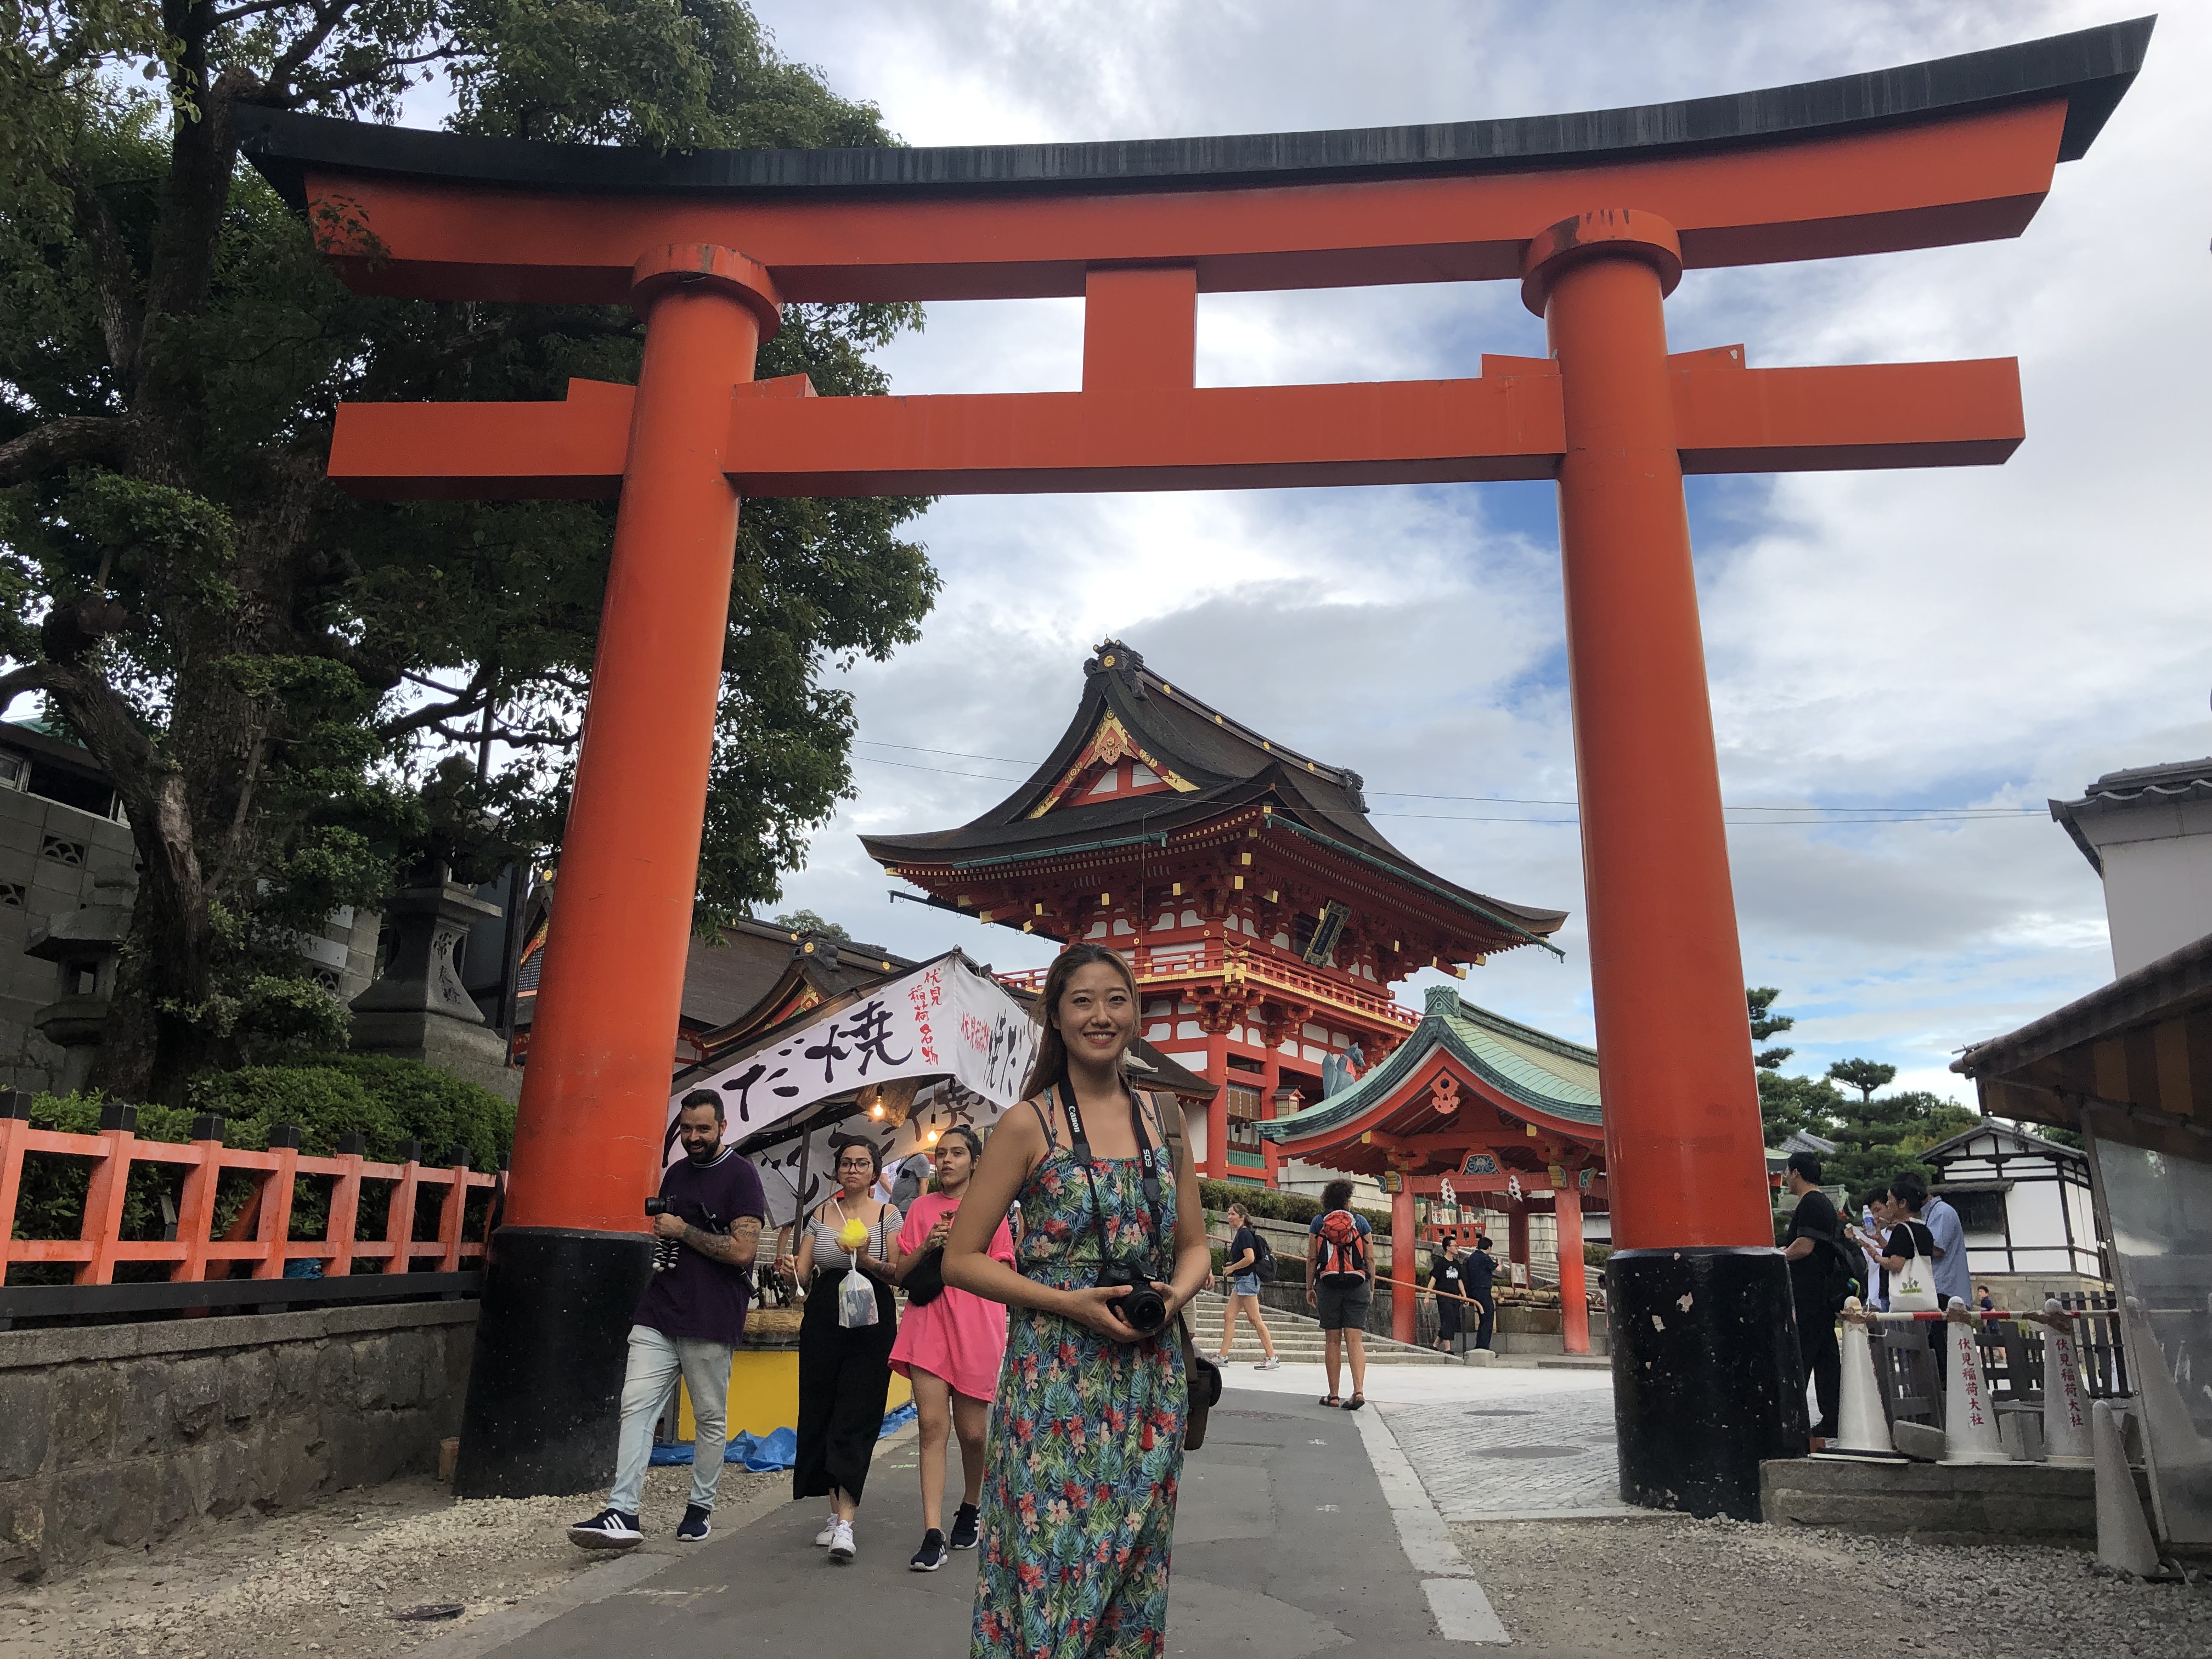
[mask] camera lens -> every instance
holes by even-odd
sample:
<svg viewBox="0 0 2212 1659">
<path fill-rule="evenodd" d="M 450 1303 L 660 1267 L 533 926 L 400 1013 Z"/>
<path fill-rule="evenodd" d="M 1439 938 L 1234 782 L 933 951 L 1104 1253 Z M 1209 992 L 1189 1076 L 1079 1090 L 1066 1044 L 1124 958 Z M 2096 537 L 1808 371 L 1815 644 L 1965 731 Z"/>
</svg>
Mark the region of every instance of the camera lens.
<svg viewBox="0 0 2212 1659">
<path fill-rule="evenodd" d="M 1125 1321 L 1133 1328 L 1140 1332 L 1150 1333 L 1164 1326 L 1167 1315 L 1164 1297 L 1147 1284 L 1133 1287 L 1117 1304 Z"/>
</svg>

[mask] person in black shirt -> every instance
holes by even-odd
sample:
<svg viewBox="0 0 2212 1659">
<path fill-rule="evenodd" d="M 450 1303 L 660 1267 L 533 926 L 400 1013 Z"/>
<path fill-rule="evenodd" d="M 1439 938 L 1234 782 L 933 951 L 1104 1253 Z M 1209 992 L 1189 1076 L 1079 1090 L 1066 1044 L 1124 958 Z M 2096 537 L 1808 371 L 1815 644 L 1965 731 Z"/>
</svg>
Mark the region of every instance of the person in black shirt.
<svg viewBox="0 0 2212 1659">
<path fill-rule="evenodd" d="M 1817 1155 L 1803 1151 L 1790 1155 L 1785 1185 L 1797 1199 L 1784 1255 L 1790 1264 L 1801 1359 L 1814 1386 L 1820 1419 L 1812 1433 L 1817 1441 L 1836 1436 L 1841 1367 L 1835 1322 L 1836 1310 L 1831 1304 L 1828 1286 L 1841 1227 L 1833 1202 L 1819 1188 L 1823 1168 Z"/>
<path fill-rule="evenodd" d="M 1458 1261 L 1462 1293 L 1479 1304 L 1473 1311 L 1478 1321 L 1474 1346 L 1487 1352 L 1492 1346 L 1496 1315 L 1493 1285 L 1498 1266 L 1488 1236 L 1477 1234 L 1474 1250 L 1462 1254 Z"/>
<path fill-rule="evenodd" d="M 1458 1254 L 1442 1247 L 1433 1253 L 1431 1273 L 1427 1287 L 1437 1307 L 1437 1340 L 1435 1345 L 1438 1352 L 1451 1353 L 1462 1334 L 1467 1304 L 1461 1298 L 1466 1295 Z"/>
<path fill-rule="evenodd" d="M 571 1540 L 581 1547 L 628 1549 L 641 1540 L 638 1511 L 656 1420 L 679 1373 L 691 1401 L 696 1432 L 690 1499 L 676 1535 L 683 1542 L 703 1541 L 711 1531 L 710 1517 L 724 1462 L 729 1378 L 734 1347 L 741 1341 L 751 1289 L 750 1273 L 767 1212 L 763 1190 L 755 1166 L 724 1143 L 726 1127 L 721 1095 L 713 1090 L 694 1090 L 684 1097 L 675 1131 L 685 1155 L 664 1170 L 659 1192 L 666 1205 L 653 1219 L 655 1266 L 634 1315 L 622 1399 L 616 1482 L 606 1510 L 568 1528 Z"/>
<path fill-rule="evenodd" d="M 1270 1370 L 1279 1368 L 1270 1331 L 1261 1311 L 1258 1236 L 1247 1209 L 1240 1203 L 1231 1203 L 1227 1214 L 1236 1231 L 1225 1253 L 1223 1269 L 1229 1288 L 1219 1351 L 1214 1357 L 1217 1364 L 1227 1364 L 1240 1311 L 1249 1322 L 1262 1347 L 1263 1358 L 1255 1369 Z"/>
</svg>

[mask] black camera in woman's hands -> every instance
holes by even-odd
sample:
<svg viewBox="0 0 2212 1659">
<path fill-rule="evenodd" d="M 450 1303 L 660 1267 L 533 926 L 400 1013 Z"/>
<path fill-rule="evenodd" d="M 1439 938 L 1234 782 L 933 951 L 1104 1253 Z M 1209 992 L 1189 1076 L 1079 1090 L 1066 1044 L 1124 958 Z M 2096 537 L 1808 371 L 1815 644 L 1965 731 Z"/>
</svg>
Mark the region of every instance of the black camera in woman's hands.
<svg viewBox="0 0 2212 1659">
<path fill-rule="evenodd" d="M 1168 1313 L 1164 1296 L 1152 1285 L 1152 1276 L 1141 1261 L 1125 1259 L 1102 1262 L 1097 1279 L 1097 1288 L 1106 1289 L 1127 1287 L 1127 1293 L 1113 1304 L 1125 1322 L 1140 1333 L 1149 1334 L 1164 1326 Z"/>
</svg>

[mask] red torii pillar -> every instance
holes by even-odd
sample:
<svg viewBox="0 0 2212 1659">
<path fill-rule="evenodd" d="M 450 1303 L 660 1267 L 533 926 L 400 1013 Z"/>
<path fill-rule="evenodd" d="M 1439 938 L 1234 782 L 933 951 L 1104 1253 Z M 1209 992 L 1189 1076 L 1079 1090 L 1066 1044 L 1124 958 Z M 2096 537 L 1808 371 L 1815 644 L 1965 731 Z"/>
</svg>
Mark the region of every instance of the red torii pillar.
<svg viewBox="0 0 2212 1659">
<path fill-rule="evenodd" d="M 1556 223 L 1533 240 L 1523 262 L 1523 299 L 1545 321 L 1563 386 L 1566 440 L 1558 489 L 1597 1047 L 1605 1079 L 1607 1169 L 1634 1175 L 1616 1182 L 1609 1281 L 1625 1317 L 1651 1319 L 1651 1338 L 1637 1332 L 1639 1365 L 1616 1367 L 1624 1491 L 1656 1492 L 1675 1473 L 1713 1468 L 1754 1447 L 1772 1456 L 1803 1450 L 1803 1385 L 1784 1350 L 1796 1328 L 1786 1268 L 1779 1271 L 1763 1186 L 1743 1176 L 1765 1159 L 1743 984 L 1662 303 L 1681 277 L 1680 244 L 1671 224 L 1641 210 L 1607 210 Z M 1577 1194 L 1561 1182 L 1556 1200 L 1562 1319 L 1588 1350 Z"/>
<path fill-rule="evenodd" d="M 471 1411 L 456 1480 L 465 1496 L 554 1490 L 601 1457 L 603 1431 L 605 1376 L 572 1361 L 576 1328 L 625 1329 L 636 1299 L 635 1231 L 662 1158 L 661 1121 L 627 1109 L 642 1075 L 665 1085 L 672 1048 L 665 1010 L 680 1003 L 696 889 L 740 507 L 724 451 L 732 385 L 751 380 L 757 344 L 781 326 L 775 283 L 763 266 L 724 247 L 671 245 L 637 261 L 630 297 L 647 321 L 596 662 L 560 866 L 559 924 L 550 929 L 514 1146 L 510 1202 L 495 1243 L 499 1271 L 562 1289 L 554 1318 L 541 1305 L 511 1316 L 490 1306 L 494 1340 L 478 1344 L 471 1401 L 532 1398 L 531 1412 Z"/>
</svg>

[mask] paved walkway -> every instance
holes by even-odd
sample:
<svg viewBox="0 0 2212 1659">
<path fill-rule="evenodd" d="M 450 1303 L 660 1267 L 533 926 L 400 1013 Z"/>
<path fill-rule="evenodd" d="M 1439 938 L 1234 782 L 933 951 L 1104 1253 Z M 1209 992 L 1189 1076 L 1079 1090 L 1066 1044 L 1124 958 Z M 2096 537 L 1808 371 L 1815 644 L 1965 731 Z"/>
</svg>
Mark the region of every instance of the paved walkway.
<svg viewBox="0 0 2212 1659">
<path fill-rule="evenodd" d="M 1452 1522 L 1571 1518 L 1628 1518 L 1646 1513 L 1620 1503 L 1613 1402 L 1610 1389 L 1497 1394 L 1473 1400 L 1382 1407 L 1389 1425 L 1444 1519 Z"/>
<path fill-rule="evenodd" d="M 1397 1659 L 1466 1659 L 1472 1644 L 1510 1640 L 1392 1428 L 1406 1423 L 1420 1458 L 1442 1459 L 1443 1439 L 1423 1425 L 1489 1404 L 1496 1380 L 1476 1370 L 1406 1369 L 1388 1392 L 1412 1397 L 1389 1412 L 1342 1413 L 1318 1406 L 1301 1379 L 1265 1373 L 1272 1389 L 1249 1388 L 1241 1376 L 1212 1415 L 1206 1446 L 1188 1458 L 1176 1529 L 1168 1653 L 1217 1659 L 1248 1655 L 1284 1659 L 1378 1647 Z M 833 1650 L 842 1659 L 959 1659 L 968 1652 L 976 1557 L 964 1553 L 936 1575 L 913 1574 L 905 1564 L 920 1537 L 910 1438 L 885 1443 L 860 1513 L 859 1560 L 837 1568 L 813 1544 L 820 1505 L 785 1503 L 677 1556 L 635 1554 L 592 1569 L 560 1607 L 518 1608 L 501 1626 L 460 1632 L 418 1651 L 426 1659 L 597 1659 L 618 1652 L 666 1659 L 783 1658 Z M 1522 1372 L 1521 1395 L 1585 1416 L 1604 1395 L 1577 1377 L 1541 1390 Z M 1453 1378 L 1460 1397 L 1441 1396 Z"/>
</svg>

